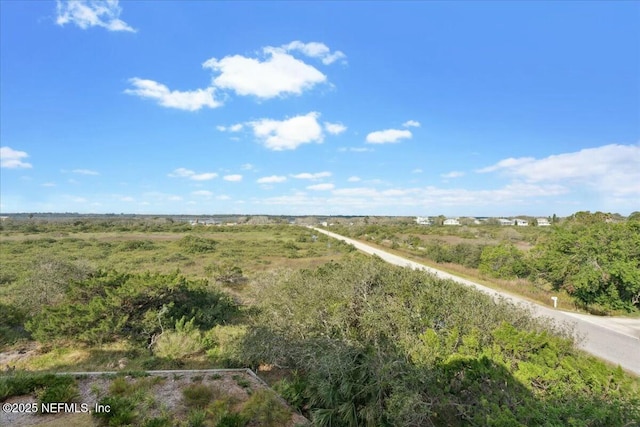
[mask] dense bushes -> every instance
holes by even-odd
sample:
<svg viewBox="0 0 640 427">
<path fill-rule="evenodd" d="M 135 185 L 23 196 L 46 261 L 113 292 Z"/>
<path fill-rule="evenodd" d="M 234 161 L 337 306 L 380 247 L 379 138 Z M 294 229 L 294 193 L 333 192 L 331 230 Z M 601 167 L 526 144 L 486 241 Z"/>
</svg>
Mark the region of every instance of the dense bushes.
<svg viewBox="0 0 640 427">
<path fill-rule="evenodd" d="M 516 278 L 523 278 L 528 276 L 530 271 L 522 252 L 512 245 L 497 245 L 485 247 L 482 251 L 479 267 L 480 272 L 492 277 L 507 279 Z"/>
<path fill-rule="evenodd" d="M 336 426 L 437 425 L 622 425 L 640 417 L 640 398 L 637 382 L 574 349 L 573 344 L 562 331 L 550 331 L 543 321 L 532 318 L 524 311 L 452 282 L 439 280 L 424 273 L 393 267 L 376 260 L 363 260 L 356 256 L 352 262 L 326 264 L 316 269 L 297 272 L 285 271 L 264 277 L 257 285 L 260 311 L 245 339 L 244 356 L 254 365 L 265 363 L 296 370 L 299 374 L 292 382 L 281 384 L 280 389 L 295 399 L 296 405 L 305 409 L 316 424 Z"/>
<path fill-rule="evenodd" d="M 26 327 L 38 341 L 44 342 L 56 339 L 69 338 L 90 343 L 99 343 L 124 338 L 139 342 L 149 341 L 166 327 L 172 327 L 182 319 L 187 319 L 194 326 L 200 329 L 207 329 L 228 320 L 237 313 L 237 306 L 229 297 L 219 291 L 209 288 L 205 281 L 190 281 L 176 273 L 167 275 L 146 273 L 142 274 L 126 274 L 113 271 L 99 271 L 86 280 L 69 284 L 62 301 L 58 304 L 44 309 L 27 322 Z"/>
<path fill-rule="evenodd" d="M 561 227 L 556 228 L 554 233 L 536 247 L 533 253 L 532 264 L 538 277 L 550 282 L 556 288 L 565 290 L 586 306 L 600 307 L 605 310 L 624 310 L 631 311 L 640 309 L 640 221 L 630 221 L 623 223 L 608 223 L 598 219 L 596 214 L 586 216 L 584 213 Z"/>
</svg>

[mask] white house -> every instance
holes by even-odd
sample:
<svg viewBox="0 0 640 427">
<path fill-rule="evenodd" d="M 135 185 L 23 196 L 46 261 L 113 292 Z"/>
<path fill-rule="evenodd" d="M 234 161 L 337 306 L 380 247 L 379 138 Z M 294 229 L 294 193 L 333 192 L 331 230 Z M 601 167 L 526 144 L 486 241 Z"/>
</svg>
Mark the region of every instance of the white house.
<svg viewBox="0 0 640 427">
<path fill-rule="evenodd" d="M 529 225 L 527 220 L 519 219 L 515 219 L 514 221 L 516 226 L 527 226 Z"/>
<path fill-rule="evenodd" d="M 551 226 L 551 224 L 547 218 L 537 218 L 537 225 L 540 226 Z"/>
<path fill-rule="evenodd" d="M 459 223 L 458 219 L 449 219 L 451 218 L 444 220 L 443 225 L 460 225 L 460 221 Z"/>
<path fill-rule="evenodd" d="M 423 217 L 417 216 L 416 219 L 415 218 L 417 224 L 422 225 L 431 225 L 432 223 L 429 217 Z"/>
</svg>

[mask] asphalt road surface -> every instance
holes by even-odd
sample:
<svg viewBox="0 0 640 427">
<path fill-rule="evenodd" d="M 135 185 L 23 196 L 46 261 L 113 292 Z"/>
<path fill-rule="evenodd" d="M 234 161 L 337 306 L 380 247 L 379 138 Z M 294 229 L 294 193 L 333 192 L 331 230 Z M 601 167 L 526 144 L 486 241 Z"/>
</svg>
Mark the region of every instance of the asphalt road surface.
<svg viewBox="0 0 640 427">
<path fill-rule="evenodd" d="M 346 242 L 366 253 L 378 256 L 382 259 L 392 264 L 426 271 L 440 278 L 447 279 L 472 287 L 495 297 L 501 297 L 512 302 L 529 307 L 536 316 L 545 316 L 553 319 L 560 324 L 568 324 L 574 327 L 577 338 L 578 347 L 599 358 L 614 364 L 619 365 L 624 369 L 640 376 L 640 319 L 593 316 L 563 311 L 538 304 L 508 293 L 495 290 L 474 282 L 434 268 L 428 267 L 416 262 L 323 229 L 311 227 L 316 231 Z"/>
</svg>

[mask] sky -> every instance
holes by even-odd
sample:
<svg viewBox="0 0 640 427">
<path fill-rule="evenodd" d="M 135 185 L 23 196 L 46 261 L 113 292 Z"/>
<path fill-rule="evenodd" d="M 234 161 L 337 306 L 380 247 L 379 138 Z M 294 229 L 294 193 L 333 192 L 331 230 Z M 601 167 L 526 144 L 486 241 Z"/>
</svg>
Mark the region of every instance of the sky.
<svg viewBox="0 0 640 427">
<path fill-rule="evenodd" d="M 49 1 L 0 1 L 0 213 L 41 212 L 180 214 L 535 216 L 566 215 L 583 210 L 628 213 L 640 210 L 640 2 L 551 2 L 369 2 Z"/>
</svg>

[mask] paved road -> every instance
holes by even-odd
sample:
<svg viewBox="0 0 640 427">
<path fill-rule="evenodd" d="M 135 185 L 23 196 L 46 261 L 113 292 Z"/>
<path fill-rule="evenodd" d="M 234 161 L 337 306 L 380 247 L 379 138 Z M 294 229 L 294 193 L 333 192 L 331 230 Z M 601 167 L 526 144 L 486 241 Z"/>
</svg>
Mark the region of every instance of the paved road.
<svg viewBox="0 0 640 427">
<path fill-rule="evenodd" d="M 546 316 L 556 320 L 560 324 L 567 323 L 573 326 L 579 340 L 578 346 L 593 355 L 617 365 L 640 376 L 640 319 L 600 317 L 562 311 L 536 304 L 517 296 L 504 292 L 497 291 L 477 283 L 434 268 L 428 267 L 414 261 L 387 252 L 358 241 L 318 228 L 312 228 L 316 231 L 351 244 L 363 252 L 378 256 L 389 263 L 409 268 L 424 270 L 440 278 L 449 279 L 462 284 L 473 287 L 496 298 L 501 297 L 513 302 L 528 307 L 538 316 Z"/>
</svg>

